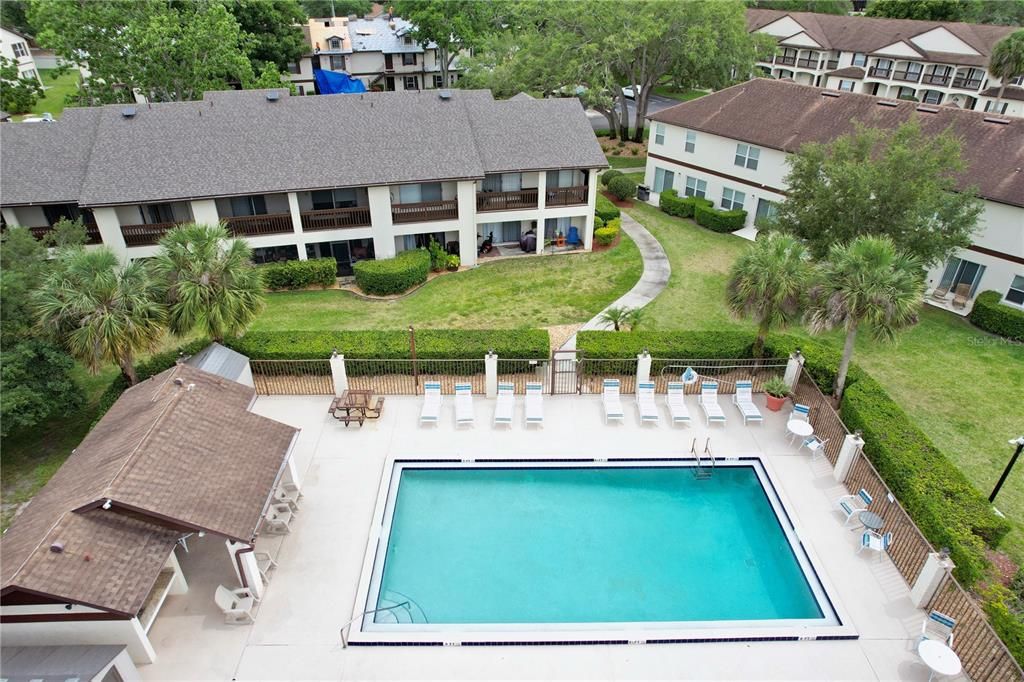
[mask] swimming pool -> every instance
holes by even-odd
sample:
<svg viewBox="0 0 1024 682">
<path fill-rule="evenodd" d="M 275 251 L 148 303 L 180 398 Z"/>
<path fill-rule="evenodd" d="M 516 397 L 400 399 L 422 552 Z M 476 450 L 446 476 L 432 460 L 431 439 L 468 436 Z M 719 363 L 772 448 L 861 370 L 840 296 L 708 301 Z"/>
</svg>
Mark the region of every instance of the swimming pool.
<svg viewBox="0 0 1024 682">
<path fill-rule="evenodd" d="M 442 632 L 442 643 L 493 641 L 495 633 L 517 633 L 517 641 L 557 641 L 571 632 L 587 634 L 581 639 L 602 641 L 600 632 L 632 632 L 626 641 L 659 639 L 636 634 L 640 631 L 684 630 L 683 640 L 710 629 L 723 638 L 779 637 L 782 627 L 794 638 L 809 638 L 814 630 L 842 625 L 758 457 L 718 462 L 710 478 L 695 478 L 692 460 L 588 462 L 460 462 L 396 461 L 385 484 L 379 537 L 372 543 L 372 561 L 361 610 L 374 611 L 363 617 L 359 633 L 378 643 L 422 642 Z M 525 633 L 544 635 L 531 640 Z"/>
</svg>

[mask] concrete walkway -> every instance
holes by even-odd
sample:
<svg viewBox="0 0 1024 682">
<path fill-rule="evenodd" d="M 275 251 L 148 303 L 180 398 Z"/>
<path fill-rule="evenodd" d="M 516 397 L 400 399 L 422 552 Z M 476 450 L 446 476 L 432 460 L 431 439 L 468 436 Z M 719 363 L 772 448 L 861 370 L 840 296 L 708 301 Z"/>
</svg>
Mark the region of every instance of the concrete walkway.
<svg viewBox="0 0 1024 682">
<path fill-rule="evenodd" d="M 649 303 L 664 290 L 668 283 L 671 272 L 671 267 L 664 249 L 653 235 L 643 226 L 626 213 L 621 212 L 621 228 L 636 244 L 643 260 L 643 273 L 639 281 L 625 294 L 613 302 L 581 327 L 581 331 L 608 329 L 610 325 L 601 319 L 601 314 L 610 307 L 641 308 Z M 561 350 L 572 350 L 576 348 L 576 335 L 574 334 L 561 346 Z"/>
</svg>

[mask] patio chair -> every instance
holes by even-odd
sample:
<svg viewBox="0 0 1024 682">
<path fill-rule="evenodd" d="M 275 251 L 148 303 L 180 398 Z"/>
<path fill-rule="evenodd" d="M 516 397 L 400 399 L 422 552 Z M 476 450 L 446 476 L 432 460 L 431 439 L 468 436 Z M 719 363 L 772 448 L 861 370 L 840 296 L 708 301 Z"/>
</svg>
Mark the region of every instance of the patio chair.
<svg viewBox="0 0 1024 682">
<path fill-rule="evenodd" d="M 812 435 L 812 436 L 804 440 L 801 445 L 802 448 L 806 448 L 811 452 L 812 460 L 817 456 L 824 456 L 825 452 L 825 445 L 829 439 L 823 439 L 816 435 Z"/>
<path fill-rule="evenodd" d="M 725 424 L 726 422 L 726 417 L 718 401 L 718 382 L 703 382 L 701 385 L 701 392 L 699 400 L 706 417 L 706 424 L 710 426 L 711 422 Z"/>
<path fill-rule="evenodd" d="M 513 420 L 515 404 L 514 391 L 514 385 L 511 383 L 498 383 L 497 396 L 494 415 L 494 425 L 507 425 L 511 426 Z"/>
<path fill-rule="evenodd" d="M 539 382 L 526 383 L 525 410 L 525 426 L 532 424 L 543 425 L 544 418 L 543 413 L 543 384 Z"/>
<path fill-rule="evenodd" d="M 873 499 L 866 489 L 861 488 L 857 494 L 848 494 L 841 497 L 836 501 L 836 505 L 839 510 L 844 516 L 844 525 L 849 524 L 850 520 L 862 511 L 865 511 L 872 502 Z"/>
<path fill-rule="evenodd" d="M 954 638 L 954 629 L 956 624 L 956 620 L 946 614 L 932 610 L 923 623 L 920 637 L 918 643 L 928 640 L 938 641 L 952 647 Z"/>
<path fill-rule="evenodd" d="M 280 503 L 288 504 L 292 512 L 300 511 L 298 502 L 300 495 L 300 493 L 296 487 L 288 491 L 283 485 L 278 487 L 275 493 L 275 500 Z"/>
<path fill-rule="evenodd" d="M 263 527 L 263 531 L 270 534 L 285 534 L 290 533 L 290 524 L 293 514 L 289 504 L 285 503 L 276 503 L 271 505 L 264 519 Z"/>
<path fill-rule="evenodd" d="M 797 403 L 795 404 L 791 413 L 788 419 L 789 421 L 798 420 L 809 421 L 809 406 Z"/>
<path fill-rule="evenodd" d="M 893 541 L 893 536 L 892 532 L 888 532 L 882 535 L 870 530 L 863 531 L 860 545 L 857 551 L 858 555 L 864 549 L 877 552 L 880 560 L 882 555 L 887 552 Z"/>
<path fill-rule="evenodd" d="M 265 583 L 270 583 L 270 572 L 277 567 L 277 562 L 272 558 L 270 554 L 266 552 L 257 551 L 253 553 L 257 563 L 257 567 L 262 578 Z"/>
<path fill-rule="evenodd" d="M 617 379 L 605 379 L 603 382 L 603 389 L 602 400 L 604 409 L 605 423 L 615 420 L 620 422 L 624 420 L 624 415 L 620 397 L 620 381 Z"/>
<path fill-rule="evenodd" d="M 636 394 L 636 398 L 638 410 L 640 416 L 641 424 L 651 423 L 658 424 L 660 420 L 655 400 L 655 384 L 652 382 L 642 382 L 637 384 Z"/>
<path fill-rule="evenodd" d="M 970 294 L 971 285 L 965 283 L 961 283 L 956 288 L 952 303 L 952 307 L 961 309 L 965 308 Z"/>
<path fill-rule="evenodd" d="M 935 300 L 940 302 L 944 302 L 949 292 L 949 286 L 939 286 L 934 289 L 930 294 L 931 298 Z"/>
<path fill-rule="evenodd" d="M 568 229 L 566 239 L 567 244 L 571 246 L 578 246 L 582 244 L 582 240 L 580 239 L 578 227 L 574 226 L 570 226 Z"/>
<path fill-rule="evenodd" d="M 745 425 L 750 422 L 763 423 L 763 416 L 753 401 L 752 388 L 754 383 L 750 380 L 736 381 L 736 390 L 733 396 L 733 402 L 737 407 L 741 414 Z"/>
<path fill-rule="evenodd" d="M 669 382 L 667 385 L 666 403 L 669 409 L 671 417 L 673 423 L 691 424 L 691 418 L 684 400 L 684 382 Z"/>
<path fill-rule="evenodd" d="M 293 481 L 283 481 L 279 487 L 286 492 L 290 494 L 295 494 L 295 499 L 298 500 L 303 498 L 303 494 L 299 485 Z"/>
<path fill-rule="evenodd" d="M 255 619 L 252 613 L 256 600 L 250 591 L 246 587 L 232 590 L 220 584 L 215 591 L 215 602 L 224 614 L 225 622 L 229 624 L 248 624 L 253 623 Z"/>
<path fill-rule="evenodd" d="M 437 424 L 439 421 L 442 401 L 440 382 L 424 382 L 424 401 L 421 409 L 420 420 L 420 424 Z"/>
<path fill-rule="evenodd" d="M 455 421 L 456 427 L 464 425 L 472 426 L 474 422 L 474 412 L 472 398 L 472 387 L 469 383 L 455 384 Z"/>
</svg>

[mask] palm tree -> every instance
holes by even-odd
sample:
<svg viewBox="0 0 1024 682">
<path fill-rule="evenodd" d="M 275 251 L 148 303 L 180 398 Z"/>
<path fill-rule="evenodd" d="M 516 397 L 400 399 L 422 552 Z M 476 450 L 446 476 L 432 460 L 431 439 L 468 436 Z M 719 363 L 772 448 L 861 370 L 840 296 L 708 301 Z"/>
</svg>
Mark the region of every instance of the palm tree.
<svg viewBox="0 0 1024 682">
<path fill-rule="evenodd" d="M 184 335 L 198 327 L 213 340 L 222 341 L 225 336 L 241 333 L 264 306 L 264 287 L 261 273 L 251 264 L 251 250 L 244 240 L 231 239 L 223 226 L 188 224 L 171 229 L 159 242 L 161 249 L 151 266 L 165 288 L 169 314 L 169 327 L 175 334 Z"/>
<path fill-rule="evenodd" d="M 921 264 L 915 257 L 898 251 L 889 237 L 859 236 L 846 245 L 838 244 L 831 247 L 828 260 L 821 266 L 819 283 L 812 287 L 809 296 L 808 323 L 813 333 L 840 327 L 846 331 L 845 343 L 835 382 L 834 397 L 841 400 L 858 330 L 864 324 L 877 341 L 893 341 L 900 330 L 916 324 L 924 290 L 924 272 Z"/>
<path fill-rule="evenodd" d="M 637 331 L 645 318 L 645 313 L 644 308 L 640 307 L 627 309 L 625 320 L 626 325 L 629 327 L 630 331 Z"/>
<path fill-rule="evenodd" d="M 619 331 L 623 325 L 627 324 L 630 313 L 630 309 L 626 307 L 613 306 L 608 308 L 600 314 L 599 319 L 606 323 L 611 324 L 615 331 Z"/>
<path fill-rule="evenodd" d="M 116 362 L 130 385 L 138 381 L 133 359 L 140 352 L 152 349 L 160 340 L 166 318 L 166 311 L 159 298 L 159 289 L 141 260 L 123 266 L 115 254 L 105 247 L 90 252 L 78 247 L 61 251 L 58 266 L 45 279 L 33 296 L 33 300 L 40 326 L 54 334 L 73 356 L 95 373 L 107 362 Z"/>
<path fill-rule="evenodd" d="M 991 53 L 988 70 L 992 75 L 1000 79 L 1001 84 L 993 112 L 998 113 L 1005 89 L 1009 81 L 1016 77 L 1024 74 L 1024 30 L 1018 30 L 996 43 Z"/>
<path fill-rule="evenodd" d="M 750 317 L 758 324 L 758 330 L 753 349 L 753 356 L 762 357 L 766 338 L 773 325 L 785 326 L 796 319 L 803 307 L 812 272 L 806 248 L 800 240 L 786 233 L 771 233 L 759 238 L 734 264 L 727 285 L 726 295 L 729 309 L 736 317 Z"/>
</svg>

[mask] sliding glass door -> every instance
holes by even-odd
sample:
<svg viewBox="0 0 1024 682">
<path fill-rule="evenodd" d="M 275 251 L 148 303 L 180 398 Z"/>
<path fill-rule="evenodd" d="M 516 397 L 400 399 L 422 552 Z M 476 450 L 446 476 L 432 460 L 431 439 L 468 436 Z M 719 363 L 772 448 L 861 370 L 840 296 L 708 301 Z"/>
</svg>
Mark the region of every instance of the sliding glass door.
<svg viewBox="0 0 1024 682">
<path fill-rule="evenodd" d="M 962 285 L 966 285 L 969 292 L 967 297 L 974 297 L 985 270 L 985 266 L 966 260 L 954 257 L 949 260 L 941 278 L 938 289 L 942 291 L 955 293 Z"/>
</svg>

